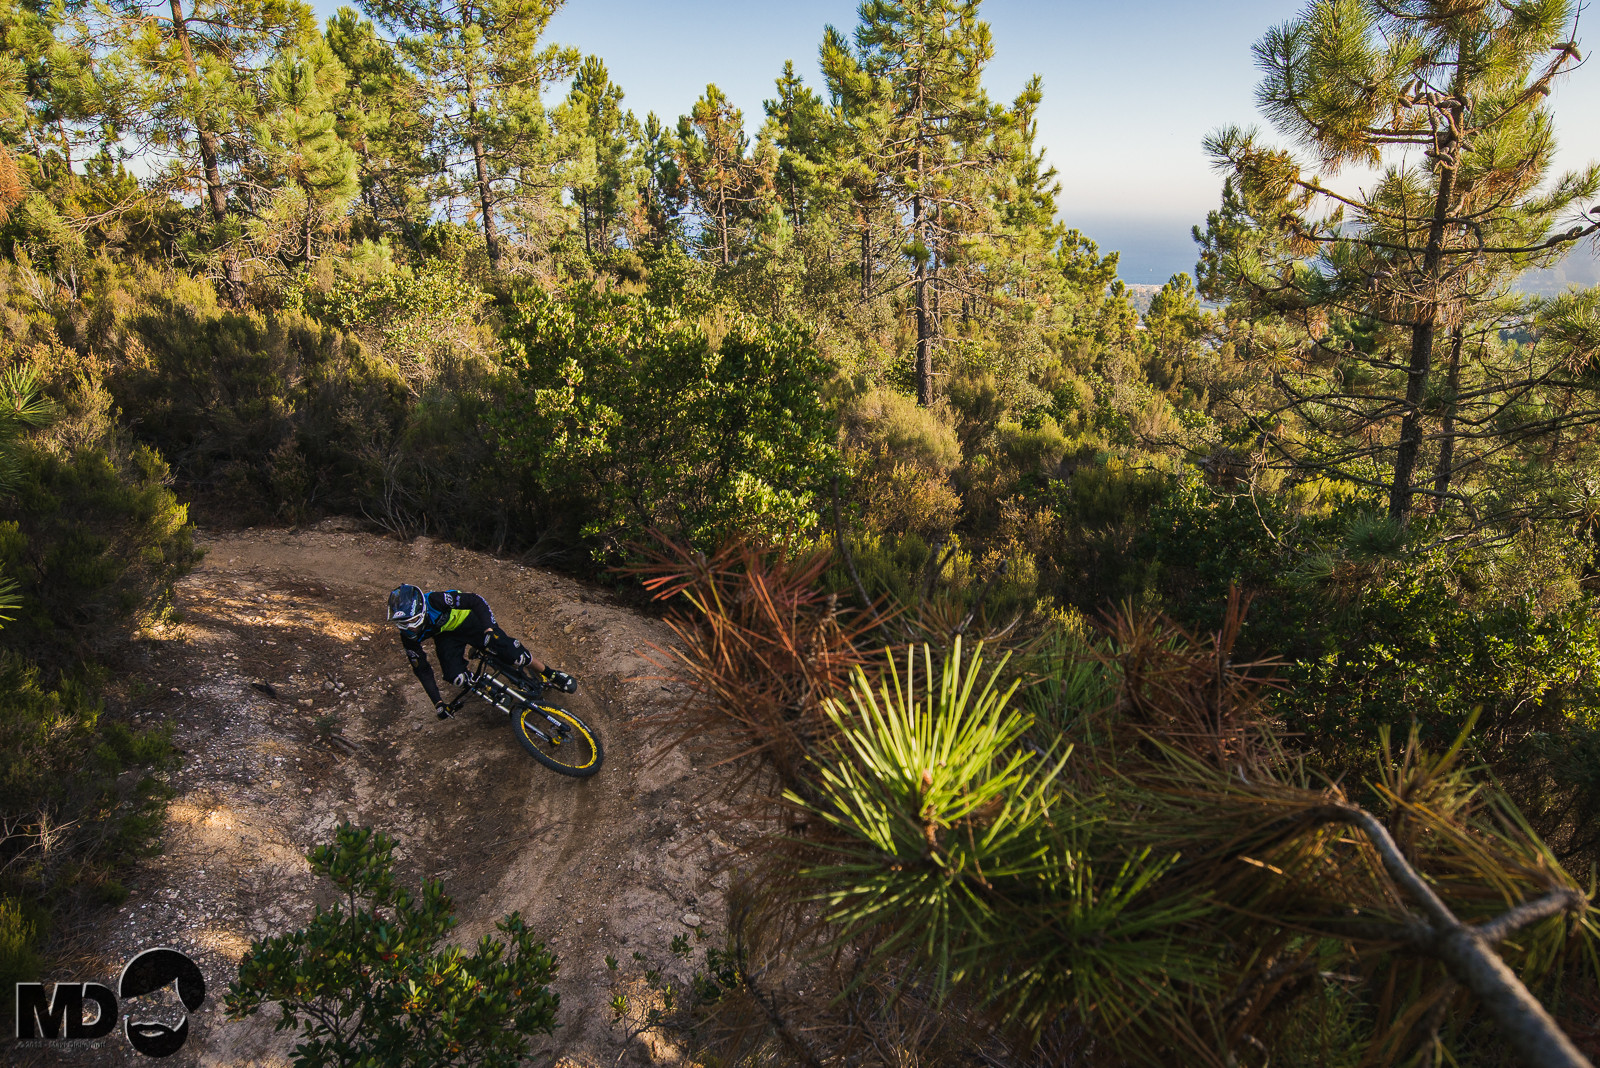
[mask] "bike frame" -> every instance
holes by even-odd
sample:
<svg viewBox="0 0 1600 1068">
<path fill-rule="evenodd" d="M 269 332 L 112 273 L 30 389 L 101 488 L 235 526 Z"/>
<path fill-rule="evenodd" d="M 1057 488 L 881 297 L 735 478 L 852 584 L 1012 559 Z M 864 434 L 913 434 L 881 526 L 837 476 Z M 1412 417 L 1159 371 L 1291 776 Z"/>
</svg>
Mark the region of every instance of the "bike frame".
<svg viewBox="0 0 1600 1068">
<path fill-rule="evenodd" d="M 545 687 L 543 683 L 517 673 L 516 680 L 518 686 L 533 691 L 524 695 L 507 682 L 513 669 L 486 652 L 472 648 L 468 657 L 477 661 L 477 666 L 472 670 L 462 691 L 451 703 L 451 709 L 458 709 L 469 692 L 477 695 L 510 718 L 515 719 L 517 713 L 512 705 L 525 701 L 534 708 L 544 712 L 539 700 Z M 526 726 L 547 742 L 556 742 L 536 722 L 528 721 Z M 544 717 L 552 728 L 564 737 L 567 733 L 559 721 L 545 713 Z"/>
</svg>

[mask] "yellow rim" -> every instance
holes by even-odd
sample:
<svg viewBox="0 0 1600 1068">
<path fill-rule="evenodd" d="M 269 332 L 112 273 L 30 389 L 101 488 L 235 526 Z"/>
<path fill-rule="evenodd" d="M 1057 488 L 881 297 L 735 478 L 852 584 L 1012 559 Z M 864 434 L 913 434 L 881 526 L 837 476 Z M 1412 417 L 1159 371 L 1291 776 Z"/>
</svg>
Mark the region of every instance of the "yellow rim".
<svg viewBox="0 0 1600 1068">
<path fill-rule="evenodd" d="M 587 743 L 589 750 L 589 758 L 583 764 L 564 764 L 577 771 L 587 768 L 594 764 L 598 754 L 598 748 L 593 737 L 583 724 L 560 709 L 551 707 L 525 710 L 519 720 L 519 727 L 527 739 L 536 746 L 545 744 L 543 739 L 534 733 L 530 733 L 527 728 L 528 717 L 537 713 L 541 713 L 558 718 L 568 725 Z M 547 747 L 544 751 L 548 756 L 551 750 Z"/>
</svg>

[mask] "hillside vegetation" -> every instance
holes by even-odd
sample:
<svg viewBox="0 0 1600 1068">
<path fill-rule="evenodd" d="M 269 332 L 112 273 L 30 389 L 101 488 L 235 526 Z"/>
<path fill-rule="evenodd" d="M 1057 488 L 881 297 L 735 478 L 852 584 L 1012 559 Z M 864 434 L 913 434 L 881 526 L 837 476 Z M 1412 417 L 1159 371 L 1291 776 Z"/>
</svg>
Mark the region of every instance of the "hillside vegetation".
<svg viewBox="0 0 1600 1068">
<path fill-rule="evenodd" d="M 1196 233 L 1197 267 L 1134 302 L 1111 253 L 1074 228 L 1035 132 L 1043 82 L 996 101 L 982 83 L 994 46 L 976 0 L 868 1 L 854 26 L 822 30 L 820 86 L 784 66 L 760 112 L 711 85 L 677 117 L 633 114 L 602 61 L 545 40 L 552 0 L 366 0 L 319 25 L 299 0 L 40 4 L 0 7 L 0 562 L 10 586 L 4 647 L 0 970 L 25 976 L 155 839 L 171 750 L 159 729 L 132 730 L 106 677 L 128 635 L 168 613 L 172 584 L 194 561 L 187 510 L 219 523 L 293 525 L 340 514 L 401 538 L 427 534 L 652 594 L 675 621 L 681 705 L 666 736 L 729 749 L 732 803 L 771 823 L 729 893 L 730 931 L 686 993 L 618 1016 L 709 1064 L 1581 1064 L 1600 1047 L 1600 989 L 1588 873 L 1600 859 L 1600 619 L 1595 598 L 1600 393 L 1600 287 L 1529 287 L 1530 271 L 1577 279 L 1600 231 L 1600 166 L 1557 174 L 1549 88 L 1584 62 L 1572 0 L 1316 0 L 1256 42 L 1263 128 L 1218 128 L 1204 144 L 1226 185 Z M 1355 195 L 1332 187 L 1347 165 L 1379 175 Z M 1063 167 L 1105 164 L 1051 145 Z"/>
</svg>

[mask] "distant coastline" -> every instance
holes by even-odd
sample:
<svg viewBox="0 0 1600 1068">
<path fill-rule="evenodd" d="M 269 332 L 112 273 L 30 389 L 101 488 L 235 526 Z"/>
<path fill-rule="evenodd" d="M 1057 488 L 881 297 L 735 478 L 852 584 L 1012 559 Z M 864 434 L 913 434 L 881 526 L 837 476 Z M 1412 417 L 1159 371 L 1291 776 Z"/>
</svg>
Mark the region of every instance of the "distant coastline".
<svg viewBox="0 0 1600 1068">
<path fill-rule="evenodd" d="M 1115 251 L 1119 253 L 1118 276 L 1128 286 L 1130 301 L 1142 315 L 1154 295 L 1174 274 L 1185 273 L 1194 276 L 1197 250 L 1187 225 L 1176 224 L 1146 225 L 1121 224 L 1107 221 L 1099 224 L 1080 225 L 1079 229 L 1096 242 L 1102 255 Z M 1588 244 L 1575 249 L 1560 263 L 1553 267 L 1528 273 L 1517 286 L 1521 291 L 1550 297 L 1574 286 L 1584 288 L 1600 285 L 1600 245 Z"/>
</svg>

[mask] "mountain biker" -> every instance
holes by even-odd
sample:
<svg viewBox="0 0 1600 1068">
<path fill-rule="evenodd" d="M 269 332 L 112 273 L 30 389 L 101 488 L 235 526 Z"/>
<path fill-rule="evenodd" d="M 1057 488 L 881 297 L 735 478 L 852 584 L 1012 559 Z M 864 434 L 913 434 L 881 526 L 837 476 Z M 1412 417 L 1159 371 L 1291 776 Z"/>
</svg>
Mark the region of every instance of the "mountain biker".
<svg viewBox="0 0 1600 1068">
<path fill-rule="evenodd" d="M 468 646 L 488 652 L 517 667 L 528 667 L 556 687 L 568 693 L 576 691 L 576 681 L 569 675 L 549 668 L 499 626 L 487 601 L 479 595 L 455 590 L 424 592 L 416 585 L 402 584 L 388 594 L 388 619 L 400 632 L 402 644 L 413 670 L 433 703 L 438 718 L 445 719 L 454 714 L 439 692 L 435 677 L 422 643 L 432 637 L 443 674 L 457 686 L 465 685 L 468 675 L 465 652 Z"/>
</svg>

